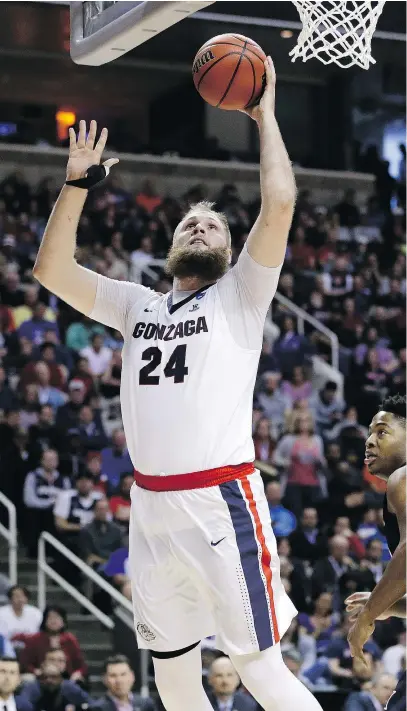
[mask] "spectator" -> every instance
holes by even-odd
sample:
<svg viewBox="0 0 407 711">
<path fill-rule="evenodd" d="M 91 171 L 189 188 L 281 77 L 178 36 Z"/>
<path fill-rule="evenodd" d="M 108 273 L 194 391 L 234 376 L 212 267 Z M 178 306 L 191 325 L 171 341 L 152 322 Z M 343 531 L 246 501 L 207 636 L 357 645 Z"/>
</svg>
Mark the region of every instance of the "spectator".
<svg viewBox="0 0 407 711">
<path fill-rule="evenodd" d="M 382 576 L 384 571 L 383 556 L 383 545 L 381 540 L 373 538 L 366 544 L 366 554 L 361 566 L 365 567 L 371 571 L 374 577 L 376 584 L 378 583 Z"/>
<path fill-rule="evenodd" d="M 0 629 L 3 635 L 11 641 L 16 634 L 25 634 L 29 635 L 34 634 L 39 630 L 42 619 L 42 612 L 35 606 L 28 604 L 30 597 L 30 593 L 26 587 L 18 585 L 13 585 L 8 591 L 7 595 L 9 600 L 9 604 L 0 607 Z"/>
<path fill-rule="evenodd" d="M 6 374 L 5 369 L 0 366 L 0 411 L 3 411 L 13 409 L 17 404 L 17 398 L 13 390 L 7 385 Z"/>
<path fill-rule="evenodd" d="M 49 449 L 43 452 L 41 459 L 41 466 L 35 470 L 27 474 L 24 485 L 23 498 L 28 514 L 26 526 L 26 535 L 29 555 L 36 558 L 38 539 L 43 530 L 54 534 L 53 508 L 59 494 L 70 489 L 71 483 L 68 477 L 61 475 L 58 469 L 58 455 L 55 450 Z"/>
<path fill-rule="evenodd" d="M 208 693 L 208 697 L 212 706 L 215 711 L 221 711 L 226 708 L 230 708 L 236 711 L 256 711 L 257 707 L 257 703 L 249 696 L 237 690 L 240 684 L 240 680 L 236 671 L 228 657 L 223 656 L 214 660 L 210 668 L 208 676 L 208 681 L 211 689 Z"/>
<path fill-rule="evenodd" d="M 102 424 L 99 418 L 96 417 L 92 408 L 88 405 L 84 405 L 79 409 L 78 428 L 79 436 L 84 454 L 90 451 L 100 451 L 107 443 L 107 438 Z"/>
<path fill-rule="evenodd" d="M 119 484 L 121 475 L 132 471 L 133 467 L 127 447 L 123 428 L 120 428 L 113 431 L 112 436 L 112 446 L 104 448 L 101 452 L 102 466 L 102 473 L 107 479 L 108 492 L 114 492 L 117 488 Z"/>
<path fill-rule="evenodd" d="M 61 541 L 76 553 L 79 549 L 79 535 L 82 528 L 93 521 L 94 515 L 95 502 L 104 497 L 100 491 L 95 491 L 94 481 L 91 474 L 87 472 L 83 472 L 77 477 L 74 489 L 60 493 L 55 503 L 54 510 L 55 524 Z"/>
<path fill-rule="evenodd" d="M 44 334 L 48 331 L 53 331 L 59 336 L 57 324 L 45 319 L 46 312 L 46 307 L 43 303 L 39 302 L 34 306 L 32 318 L 22 323 L 18 330 L 19 336 L 26 338 L 36 345 L 41 345 L 44 340 Z"/>
<path fill-rule="evenodd" d="M 72 350 L 78 353 L 85 348 L 89 346 L 89 342 L 92 334 L 98 333 L 104 335 L 105 331 L 104 327 L 99 324 L 94 323 L 88 318 L 77 313 L 77 318 L 78 320 L 71 323 L 67 330 L 66 337 L 66 346 Z"/>
<path fill-rule="evenodd" d="M 322 389 L 310 399 L 310 409 L 313 411 L 318 431 L 322 436 L 329 433 L 332 429 L 342 418 L 342 414 L 345 408 L 345 403 L 337 394 L 338 387 L 336 383 L 332 381 L 328 381 Z"/>
<path fill-rule="evenodd" d="M 272 423 L 273 429 L 273 433 L 276 436 L 280 435 L 285 421 L 286 414 L 290 409 L 290 400 L 283 394 L 279 385 L 282 376 L 278 373 L 265 372 L 262 377 L 261 382 L 261 388 L 257 395 L 257 401 L 266 418 Z"/>
<path fill-rule="evenodd" d="M 67 617 L 64 609 L 55 605 L 45 607 L 42 623 L 38 633 L 26 638 L 25 646 L 21 653 L 21 664 L 24 671 L 38 675 L 46 654 L 51 649 L 61 648 L 64 652 L 66 657 L 67 670 L 70 680 L 74 682 L 84 679 L 87 673 L 87 668 L 77 638 L 71 633 L 67 631 Z"/>
<path fill-rule="evenodd" d="M 287 481 L 285 496 L 286 506 L 299 518 L 304 507 L 314 505 L 320 501 L 324 494 L 324 483 L 320 474 L 321 467 L 325 464 L 322 441 L 319 435 L 314 435 L 314 426 L 310 416 L 305 414 L 298 417 L 293 436 L 289 434 L 285 435 L 279 442 L 273 456 L 273 463 L 282 469 Z"/>
<path fill-rule="evenodd" d="M 157 193 L 154 183 L 150 180 L 146 179 L 141 186 L 140 191 L 135 198 L 135 204 L 140 207 L 150 216 L 162 203 L 162 199 Z"/>
<path fill-rule="evenodd" d="M 347 699 L 344 707 L 344 711 L 380 711 L 380 709 L 385 709 L 388 701 L 392 695 L 396 687 L 397 679 L 393 676 L 389 674 L 380 674 L 373 682 L 370 690 L 351 693 Z"/>
<path fill-rule="evenodd" d="M 24 293 L 24 304 L 13 309 L 14 320 L 16 328 L 19 328 L 21 324 L 33 318 L 35 308 L 38 304 L 39 290 L 38 285 L 32 284 L 27 286 Z M 55 314 L 49 307 L 46 308 L 44 316 L 47 321 L 54 323 L 55 321 Z"/>
<path fill-rule="evenodd" d="M 339 535 L 347 538 L 349 545 L 349 550 L 352 557 L 359 560 L 365 556 L 365 548 L 358 535 L 351 530 L 349 517 L 345 516 L 341 516 L 336 519 L 333 531 L 334 535 Z"/>
<path fill-rule="evenodd" d="M 329 540 L 329 555 L 317 561 L 315 565 L 312 577 L 313 596 L 316 598 L 324 591 L 329 591 L 334 595 L 333 608 L 336 611 L 340 610 L 341 604 L 339 585 L 340 578 L 351 568 L 356 566 L 349 557 L 349 544 L 347 538 L 337 535 Z"/>
<path fill-rule="evenodd" d="M 41 664 L 40 673 L 36 681 L 26 684 L 23 689 L 23 695 L 31 705 L 34 711 L 64 711 L 71 706 L 77 709 L 87 709 L 89 705 L 90 701 L 88 694 L 79 687 L 75 682 L 63 679 L 61 672 L 57 665 L 51 661 L 45 661 Z"/>
<path fill-rule="evenodd" d="M 107 400 L 119 396 L 120 390 L 122 364 L 121 351 L 116 349 L 112 352 L 112 357 L 107 367 L 100 380 L 100 392 Z"/>
<path fill-rule="evenodd" d="M 281 333 L 274 346 L 273 353 L 281 369 L 289 372 L 293 370 L 295 366 L 299 365 L 301 366 L 305 364 L 312 353 L 312 349 L 306 337 L 299 334 L 294 324 L 294 319 L 289 316 L 285 316 L 282 323 L 281 329 Z"/>
<path fill-rule="evenodd" d="M 265 489 L 266 498 L 268 502 L 269 506 L 270 515 L 274 533 L 276 537 L 288 536 L 295 530 L 297 523 L 295 515 L 281 504 L 282 497 L 281 486 L 277 481 L 271 481 L 266 484 Z"/>
<path fill-rule="evenodd" d="M 152 237 L 149 235 L 145 235 L 141 240 L 139 248 L 131 252 L 130 281 L 138 283 L 141 283 L 143 270 L 147 266 L 151 263 L 154 258 L 153 243 Z"/>
<path fill-rule="evenodd" d="M 84 402 L 86 391 L 84 383 L 80 380 L 72 380 L 69 384 L 69 400 L 57 410 L 56 425 L 59 431 L 64 435 L 70 428 L 74 428 L 78 426 L 79 418 L 79 412 Z"/>
<path fill-rule="evenodd" d="M 130 516 L 131 499 L 130 496 L 131 488 L 134 481 L 134 477 L 132 473 L 123 473 L 120 478 L 119 490 L 118 494 L 111 497 L 109 501 L 110 510 L 112 513 L 115 522 L 127 529 L 129 524 Z"/>
<path fill-rule="evenodd" d="M 103 564 L 106 563 L 111 554 L 121 546 L 122 533 L 120 528 L 114 523 L 108 520 L 109 512 L 109 502 L 105 499 L 99 499 L 94 506 L 94 517 L 92 522 L 84 526 L 80 533 L 81 540 L 80 544 L 83 560 L 89 565 L 93 567 L 98 567 Z"/>
<path fill-rule="evenodd" d="M 107 348 L 103 345 L 103 337 L 98 333 L 96 333 L 91 336 L 91 344 L 87 346 L 80 351 L 80 355 L 88 360 L 90 371 L 94 377 L 101 377 L 106 370 L 112 358 L 112 353 L 111 349 Z"/>
<path fill-rule="evenodd" d="M 300 366 L 294 367 L 290 380 L 283 381 L 281 391 L 289 398 L 292 407 L 297 400 L 304 400 L 308 401 L 312 394 L 313 390 L 311 381 L 305 377 L 304 367 Z"/>
<path fill-rule="evenodd" d="M 338 617 L 333 613 L 332 608 L 333 600 L 331 592 L 321 592 L 319 596 L 313 601 L 313 609 L 312 614 L 300 613 L 298 619 L 299 624 L 306 632 L 314 637 L 316 641 L 317 652 L 322 655 L 329 642 L 332 638 L 338 626 Z"/>
<path fill-rule="evenodd" d="M 33 711 L 31 704 L 26 699 L 22 694 L 14 695 L 21 683 L 19 663 L 14 657 L 13 652 L 11 655 L 3 650 L 2 654 L 0 654 L 0 705 L 6 711 Z M 0 646 L 1 644 L 1 634 L 0 636 Z"/>
<path fill-rule="evenodd" d="M 67 671 L 67 662 L 65 653 L 62 649 L 58 647 L 54 649 L 52 648 L 47 651 L 45 656 L 44 663 L 47 662 L 51 663 L 56 666 L 63 679 L 69 679 L 69 675 Z"/>
<path fill-rule="evenodd" d="M 255 450 L 255 458 L 264 462 L 270 462 L 275 447 L 275 443 L 270 434 L 270 424 L 268 419 L 262 416 L 257 423 L 254 431 L 253 438 Z"/>
<path fill-rule="evenodd" d="M 38 362 L 34 367 L 34 373 L 36 380 L 38 391 L 38 400 L 41 405 L 50 405 L 55 411 L 60 407 L 66 403 L 66 397 L 62 391 L 50 384 L 50 378 L 51 374 L 49 366 L 44 362 Z"/>
<path fill-rule="evenodd" d="M 144 699 L 138 694 L 132 692 L 135 680 L 129 661 L 124 655 L 117 655 L 108 657 L 104 665 L 104 675 L 103 680 L 106 687 L 107 691 L 92 707 L 95 711 L 114 711 L 125 708 L 129 711 L 156 711 L 156 706 L 151 698 Z"/>
<path fill-rule="evenodd" d="M 383 668 L 385 672 L 392 675 L 398 679 L 403 671 L 403 665 L 405 661 L 406 649 L 406 632 L 404 629 L 397 637 L 397 643 L 384 651 L 382 659 Z"/>
<path fill-rule="evenodd" d="M 359 210 L 355 202 L 355 191 L 352 189 L 347 189 L 344 194 L 341 202 L 337 204 L 334 208 L 335 213 L 338 215 L 341 226 L 351 228 L 355 227 L 361 223 L 360 214 Z"/>
<path fill-rule="evenodd" d="M 114 585 L 123 592 L 123 588 L 130 583 L 128 557 L 129 553 L 128 548 L 128 536 L 127 538 L 126 545 L 118 549 L 110 555 L 109 559 L 102 569 L 102 571 L 107 578 L 111 578 Z"/>
<path fill-rule="evenodd" d="M 39 459 L 44 451 L 49 449 L 58 450 L 60 442 L 60 438 L 55 423 L 54 409 L 49 405 L 43 405 L 39 407 L 38 422 L 29 428 L 29 449 L 31 454 Z"/>
<path fill-rule="evenodd" d="M 308 507 L 303 510 L 301 515 L 299 527 L 291 535 L 289 540 L 293 556 L 305 561 L 313 563 L 324 556 L 328 550 L 328 543 L 325 536 L 318 527 L 318 515 L 316 509 Z"/>
</svg>

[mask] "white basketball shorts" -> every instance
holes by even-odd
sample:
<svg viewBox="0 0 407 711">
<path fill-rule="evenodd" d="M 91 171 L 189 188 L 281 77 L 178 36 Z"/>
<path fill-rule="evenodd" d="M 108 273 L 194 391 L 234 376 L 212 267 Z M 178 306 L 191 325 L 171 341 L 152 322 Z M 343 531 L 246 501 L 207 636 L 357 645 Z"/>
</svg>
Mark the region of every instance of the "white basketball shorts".
<svg viewBox="0 0 407 711">
<path fill-rule="evenodd" d="M 139 647 L 161 652 L 175 651 L 191 645 L 206 637 L 216 635 L 216 646 L 228 654 L 247 654 L 263 650 L 279 642 L 297 612 L 281 584 L 276 544 L 261 475 L 256 471 L 250 475 L 213 487 L 181 491 L 148 491 L 134 484 L 131 493 L 132 502 L 129 538 L 129 562 L 136 633 Z"/>
</svg>

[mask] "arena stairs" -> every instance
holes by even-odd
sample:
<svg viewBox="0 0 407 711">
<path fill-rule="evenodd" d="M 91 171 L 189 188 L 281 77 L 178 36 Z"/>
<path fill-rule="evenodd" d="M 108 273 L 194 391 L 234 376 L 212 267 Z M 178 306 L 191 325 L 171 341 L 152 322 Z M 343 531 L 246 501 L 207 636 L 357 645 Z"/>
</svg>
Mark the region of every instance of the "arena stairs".
<svg viewBox="0 0 407 711">
<path fill-rule="evenodd" d="M 88 665 L 89 671 L 92 695 L 101 695 L 104 691 L 102 680 L 102 669 L 105 658 L 113 652 L 111 632 L 105 628 L 91 614 L 83 614 L 81 607 L 68 593 L 48 579 L 46 599 L 48 604 L 57 604 L 64 608 L 68 615 L 68 630 L 76 635 L 78 639 Z M 18 561 L 18 583 L 27 587 L 30 592 L 32 604 L 36 605 L 37 595 L 37 562 L 21 554 L 21 546 Z M 7 548 L 1 540 L 0 557 L 0 570 L 6 572 L 8 568 Z"/>
</svg>

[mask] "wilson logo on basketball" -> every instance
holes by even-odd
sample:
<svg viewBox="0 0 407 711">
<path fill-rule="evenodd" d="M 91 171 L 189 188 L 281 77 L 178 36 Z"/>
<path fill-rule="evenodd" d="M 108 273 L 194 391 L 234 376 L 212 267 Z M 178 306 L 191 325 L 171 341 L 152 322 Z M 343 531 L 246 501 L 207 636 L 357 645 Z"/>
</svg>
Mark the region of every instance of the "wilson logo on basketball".
<svg viewBox="0 0 407 711">
<path fill-rule="evenodd" d="M 193 66 L 193 73 L 197 73 L 204 65 L 215 58 L 214 55 L 210 49 L 209 49 L 197 59 Z"/>
</svg>

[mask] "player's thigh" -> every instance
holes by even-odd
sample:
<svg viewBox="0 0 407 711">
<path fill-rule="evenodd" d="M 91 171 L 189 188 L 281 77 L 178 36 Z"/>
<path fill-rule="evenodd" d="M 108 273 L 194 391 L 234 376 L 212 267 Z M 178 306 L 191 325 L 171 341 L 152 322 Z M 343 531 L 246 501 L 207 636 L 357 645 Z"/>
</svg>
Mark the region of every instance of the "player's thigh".
<svg viewBox="0 0 407 711">
<path fill-rule="evenodd" d="M 135 510 L 131 516 L 129 536 L 129 574 L 131 582 L 133 611 L 135 626 L 139 647 L 162 652 L 167 652 L 186 647 L 204 637 L 214 634 L 214 621 L 210 614 L 209 607 L 203 603 L 201 592 L 194 577 L 188 567 L 174 556 L 171 538 L 142 530 L 135 518 Z"/>
</svg>

